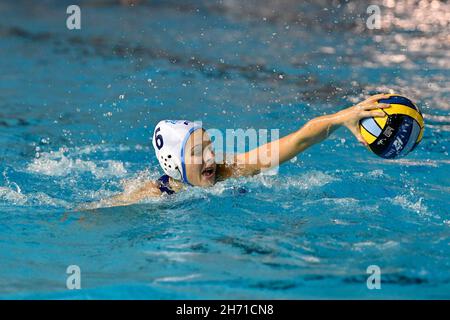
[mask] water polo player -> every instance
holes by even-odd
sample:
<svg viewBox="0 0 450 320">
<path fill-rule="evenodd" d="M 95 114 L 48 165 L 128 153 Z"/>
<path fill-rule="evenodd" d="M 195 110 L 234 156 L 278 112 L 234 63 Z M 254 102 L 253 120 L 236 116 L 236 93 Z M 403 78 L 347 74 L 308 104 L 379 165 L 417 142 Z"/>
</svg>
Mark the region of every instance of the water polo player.
<svg viewBox="0 0 450 320">
<path fill-rule="evenodd" d="M 176 121 L 166 120 L 159 122 L 155 128 L 153 136 L 153 146 L 159 162 L 165 174 L 156 181 L 149 181 L 135 189 L 123 193 L 101 202 L 102 206 L 116 206 L 133 204 L 150 197 L 155 197 L 178 192 L 190 185 L 204 187 L 213 185 L 217 182 L 229 178 L 234 177 L 255 175 L 270 167 L 267 163 L 280 164 L 289 160 L 309 147 L 323 140 L 339 127 L 344 126 L 348 128 L 363 145 L 368 145 L 360 133 L 359 122 L 362 118 L 375 117 L 382 117 L 386 114 L 380 109 L 389 107 L 389 104 L 380 104 L 377 100 L 388 98 L 389 94 L 378 94 L 358 104 L 331 115 L 320 116 L 309 121 L 300 129 L 275 141 L 278 145 L 278 154 L 271 154 L 276 160 L 263 163 L 257 160 L 259 154 L 270 154 L 271 142 L 260 146 L 248 152 L 235 155 L 223 163 L 216 163 L 215 155 L 210 138 L 205 130 L 192 122 L 181 120 Z"/>
</svg>

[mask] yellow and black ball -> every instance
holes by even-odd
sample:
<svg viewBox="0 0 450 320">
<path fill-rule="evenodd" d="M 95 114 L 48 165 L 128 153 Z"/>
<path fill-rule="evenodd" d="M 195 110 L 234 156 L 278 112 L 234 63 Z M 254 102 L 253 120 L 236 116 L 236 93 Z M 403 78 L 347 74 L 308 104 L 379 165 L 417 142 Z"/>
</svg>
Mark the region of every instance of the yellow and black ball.
<svg viewBox="0 0 450 320">
<path fill-rule="evenodd" d="M 360 120 L 360 130 L 363 137 L 368 144 L 370 149 L 377 155 L 383 158 L 391 159 L 405 156 L 415 148 L 422 139 L 424 130 L 424 122 L 422 114 L 418 107 L 412 101 L 405 97 L 396 94 L 392 94 L 387 98 L 379 99 L 377 103 L 390 104 L 389 108 L 379 109 L 385 113 L 385 117 L 371 117 Z"/>
</svg>

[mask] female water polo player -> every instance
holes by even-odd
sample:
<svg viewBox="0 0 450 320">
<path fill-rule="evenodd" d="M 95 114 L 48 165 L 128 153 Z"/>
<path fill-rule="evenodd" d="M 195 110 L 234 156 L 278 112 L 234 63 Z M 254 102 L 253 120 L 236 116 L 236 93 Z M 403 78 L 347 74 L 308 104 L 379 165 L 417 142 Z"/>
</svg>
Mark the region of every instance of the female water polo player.
<svg viewBox="0 0 450 320">
<path fill-rule="evenodd" d="M 358 104 L 331 115 L 320 116 L 309 121 L 299 130 L 277 140 L 278 146 L 278 154 L 271 154 L 271 145 L 273 141 L 245 153 L 235 155 L 223 164 L 217 164 L 210 137 L 202 128 L 197 126 L 192 122 L 181 120 L 176 121 L 166 120 L 159 122 L 155 128 L 153 136 L 153 144 L 157 158 L 165 174 L 156 181 L 149 181 L 134 190 L 123 193 L 109 199 L 101 201 L 101 206 L 117 206 L 133 204 L 147 198 L 160 196 L 164 194 L 172 194 L 180 191 L 189 185 L 205 187 L 213 185 L 217 182 L 229 178 L 234 177 L 255 175 L 266 169 L 270 169 L 270 163 L 280 164 L 289 160 L 309 147 L 323 140 L 339 127 L 344 126 L 348 128 L 362 144 L 367 145 L 359 130 L 359 120 L 369 117 L 384 117 L 384 112 L 378 109 L 389 107 L 389 104 L 381 104 L 376 101 L 390 96 L 380 93 Z M 277 157 L 277 161 L 264 162 L 258 161 L 258 155 L 266 153 L 270 157 Z"/>
</svg>

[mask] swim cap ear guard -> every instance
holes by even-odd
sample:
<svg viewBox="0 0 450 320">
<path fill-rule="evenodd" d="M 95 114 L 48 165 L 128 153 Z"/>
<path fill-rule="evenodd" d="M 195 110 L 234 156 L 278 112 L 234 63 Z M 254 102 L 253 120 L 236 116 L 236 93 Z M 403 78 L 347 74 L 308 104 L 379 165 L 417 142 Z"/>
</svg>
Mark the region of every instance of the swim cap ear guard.
<svg viewBox="0 0 450 320">
<path fill-rule="evenodd" d="M 186 170 L 184 160 L 185 147 L 187 140 L 195 130 L 201 128 L 201 125 L 197 125 L 193 122 L 182 120 L 163 120 L 158 123 L 154 132 L 152 142 L 158 160 L 164 172 L 169 176 L 177 180 L 181 180 L 189 185 L 186 175 Z"/>
</svg>

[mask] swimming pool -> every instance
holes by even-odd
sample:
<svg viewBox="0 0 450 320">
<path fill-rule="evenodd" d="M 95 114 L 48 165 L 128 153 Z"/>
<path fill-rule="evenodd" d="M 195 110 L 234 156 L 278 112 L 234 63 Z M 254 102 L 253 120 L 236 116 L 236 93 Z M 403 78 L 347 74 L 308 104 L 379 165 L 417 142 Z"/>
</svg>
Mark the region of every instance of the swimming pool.
<svg viewBox="0 0 450 320">
<path fill-rule="evenodd" d="M 104 1 L 81 1 L 82 30 L 68 31 L 65 26 L 67 1 L 17 1 L 0 3 L 0 98 L 0 298 L 208 299 L 325 298 L 450 298 L 450 257 L 449 170 L 450 108 L 449 3 L 435 1 L 419 5 L 407 1 L 379 2 L 384 13 L 382 30 L 367 30 L 365 23 L 367 3 L 306 2 L 298 6 L 294 1 L 260 2 L 154 1 L 130 9 Z M 161 173 L 150 142 L 153 127 L 160 119 L 201 119 L 206 128 L 278 128 L 281 136 L 302 126 L 309 118 L 338 110 L 362 99 L 365 95 L 390 90 L 413 98 L 423 110 L 426 126 L 423 141 L 408 157 L 394 161 L 379 159 L 366 150 L 344 129 L 281 167 L 278 175 L 228 180 L 208 189 L 191 188 L 169 200 L 152 200 L 133 206 L 98 210 L 92 213 L 71 211 L 78 204 L 102 199 L 122 190 L 123 181 L 160 177 Z M 381 267 L 381 290 L 368 290 L 366 268 L 372 264 Z M 80 266 L 82 290 L 67 290 L 67 266 Z"/>
</svg>

